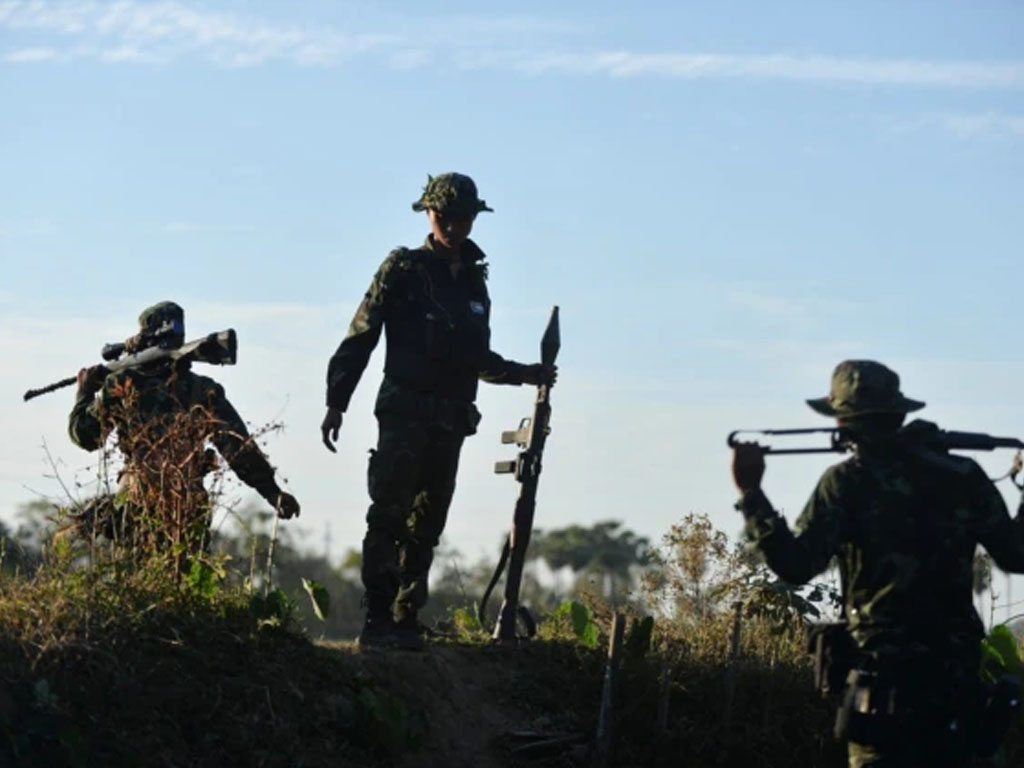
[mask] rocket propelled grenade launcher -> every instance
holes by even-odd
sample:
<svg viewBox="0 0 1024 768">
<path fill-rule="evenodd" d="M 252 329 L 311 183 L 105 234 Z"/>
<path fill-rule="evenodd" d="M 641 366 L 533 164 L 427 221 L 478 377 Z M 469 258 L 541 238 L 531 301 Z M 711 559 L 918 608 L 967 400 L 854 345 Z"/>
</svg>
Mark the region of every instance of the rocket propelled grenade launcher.
<svg viewBox="0 0 1024 768">
<path fill-rule="evenodd" d="M 942 430 L 930 422 L 915 420 L 899 430 L 907 440 L 916 442 L 922 446 L 944 451 L 955 450 L 973 450 L 990 451 L 1000 448 L 1024 449 L 1024 441 L 1010 437 L 998 437 L 982 433 Z M 777 455 L 823 453 L 842 453 L 852 450 L 854 441 L 851 432 L 841 427 L 805 428 L 750 430 L 735 430 L 727 436 L 727 445 L 733 449 L 740 441 L 740 435 L 756 435 L 785 436 L 811 434 L 828 434 L 829 446 L 790 448 L 777 448 L 770 446 L 760 446 L 763 453 Z"/>
<path fill-rule="evenodd" d="M 506 564 L 508 568 L 504 592 L 504 598 L 492 636 L 495 641 L 506 643 L 517 642 L 516 621 L 521 618 L 530 637 L 535 630 L 535 623 L 527 610 L 519 604 L 519 595 L 526 552 L 531 535 L 536 503 L 536 495 L 551 412 L 549 395 L 553 384 L 542 384 L 537 387 L 537 394 L 532 417 L 523 419 L 517 429 L 503 432 L 501 438 L 503 444 L 516 444 L 521 450 L 516 460 L 496 462 L 495 472 L 501 474 L 513 474 L 521 487 L 515 507 L 513 523 L 496 570 L 480 602 L 478 613 L 482 624 L 485 619 L 487 601 Z M 560 346 L 559 310 L 555 305 L 541 342 L 541 361 L 543 365 L 554 366 Z"/>
<path fill-rule="evenodd" d="M 159 345 L 151 346 L 132 354 L 124 354 L 127 346 L 123 343 L 107 344 L 100 353 L 104 360 L 103 366 L 112 373 L 168 360 L 174 361 L 184 359 L 218 365 L 234 365 L 237 359 L 237 337 L 234 329 L 228 329 L 173 347 Z M 36 397 L 76 383 L 77 377 L 71 376 L 41 388 L 28 390 L 22 398 L 27 401 Z"/>
</svg>

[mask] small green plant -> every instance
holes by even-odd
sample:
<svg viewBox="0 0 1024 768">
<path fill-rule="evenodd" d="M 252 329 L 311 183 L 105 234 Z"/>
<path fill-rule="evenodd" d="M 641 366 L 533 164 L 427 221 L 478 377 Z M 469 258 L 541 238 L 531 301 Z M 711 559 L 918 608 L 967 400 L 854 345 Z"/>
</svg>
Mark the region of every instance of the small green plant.
<svg viewBox="0 0 1024 768">
<path fill-rule="evenodd" d="M 478 638 L 485 631 L 476 614 L 472 609 L 464 607 L 451 609 L 452 624 L 457 636 L 462 640 Z"/>
<path fill-rule="evenodd" d="M 552 618 L 559 621 L 567 621 L 578 643 L 589 649 L 596 649 L 599 644 L 599 634 L 591 609 L 578 601 L 570 600 L 562 603 L 554 613 Z"/>
<path fill-rule="evenodd" d="M 982 678 L 988 682 L 992 682 L 1004 675 L 1010 674 L 1021 677 L 1024 670 L 1024 662 L 1018 642 L 1010 629 L 1004 625 L 997 625 L 991 629 L 988 636 L 982 640 L 982 657 L 980 673 Z"/>
<path fill-rule="evenodd" d="M 220 588 L 219 583 L 225 576 L 223 568 L 215 566 L 207 561 L 196 559 L 192 563 L 188 572 L 185 577 L 185 584 L 193 594 L 208 601 L 215 597 Z"/>
<path fill-rule="evenodd" d="M 250 609 L 257 621 L 257 626 L 261 628 L 268 627 L 280 628 L 284 629 L 290 627 L 294 619 L 295 607 L 293 603 L 286 593 L 279 588 L 274 588 L 265 595 L 253 594 L 250 598 Z"/>
<path fill-rule="evenodd" d="M 318 619 L 325 622 L 330 610 L 330 595 L 327 589 L 315 580 L 302 578 L 302 586 L 310 598 L 313 610 Z"/>
</svg>

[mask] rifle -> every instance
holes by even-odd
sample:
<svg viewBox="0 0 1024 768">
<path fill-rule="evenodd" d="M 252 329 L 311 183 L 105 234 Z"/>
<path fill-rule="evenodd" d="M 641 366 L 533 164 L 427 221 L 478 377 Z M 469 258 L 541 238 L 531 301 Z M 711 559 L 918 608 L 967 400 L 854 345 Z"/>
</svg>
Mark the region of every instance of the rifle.
<svg viewBox="0 0 1024 768">
<path fill-rule="evenodd" d="M 1024 449 L 1024 441 L 1010 437 L 998 437 L 982 433 L 941 430 L 933 423 L 916 419 L 900 429 L 899 434 L 909 442 L 943 452 L 951 450 L 977 450 L 990 451 L 1000 448 L 1011 448 Z M 825 447 L 775 448 L 768 446 L 761 446 L 762 453 L 772 454 L 843 453 L 852 450 L 855 441 L 852 431 L 842 427 L 769 429 L 765 430 L 735 430 L 728 435 L 727 444 L 731 449 L 737 445 L 739 435 L 754 434 L 781 436 L 816 433 L 829 435 L 829 445 Z"/>
<path fill-rule="evenodd" d="M 501 439 L 502 444 L 516 444 L 521 450 L 516 460 L 495 462 L 495 474 L 512 474 L 520 484 L 520 491 L 516 502 L 511 530 L 504 544 L 499 562 L 478 607 L 478 617 L 483 627 L 486 617 L 486 606 L 492 591 L 503 570 L 508 565 L 503 601 L 492 636 L 495 641 L 505 643 L 517 642 L 516 619 L 521 619 L 525 625 L 527 637 L 532 637 L 536 629 L 536 624 L 526 608 L 519 605 L 519 595 L 526 552 L 531 537 L 542 457 L 549 426 L 551 411 L 549 396 L 552 384 L 541 384 L 538 388 L 532 417 L 524 418 L 516 430 L 502 432 Z M 541 362 L 545 365 L 554 365 L 560 346 L 559 309 L 555 305 L 541 341 Z"/>
<path fill-rule="evenodd" d="M 185 359 L 219 365 L 232 365 L 236 363 L 237 355 L 237 337 L 233 328 L 216 333 L 212 333 L 206 336 L 173 348 L 164 346 L 152 346 L 135 353 L 125 355 L 126 345 L 122 343 L 108 344 L 104 346 L 101 355 L 105 361 L 103 365 L 111 373 L 144 366 L 166 360 L 175 361 Z M 76 383 L 78 376 L 71 376 L 38 389 L 29 389 L 23 396 L 24 402 L 36 397 Z"/>
</svg>

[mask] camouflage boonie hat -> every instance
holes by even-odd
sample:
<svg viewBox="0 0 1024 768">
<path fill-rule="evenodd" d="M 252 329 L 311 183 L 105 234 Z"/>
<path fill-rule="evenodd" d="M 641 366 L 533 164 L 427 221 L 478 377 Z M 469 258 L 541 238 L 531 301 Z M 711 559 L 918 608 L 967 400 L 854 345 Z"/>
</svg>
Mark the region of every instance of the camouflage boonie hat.
<svg viewBox="0 0 1024 768">
<path fill-rule="evenodd" d="M 419 200 L 412 204 L 412 209 L 418 212 L 430 209 L 443 213 L 459 216 L 471 216 L 483 211 L 494 212 L 478 195 L 476 185 L 470 177 L 459 173 L 445 173 L 437 176 L 428 176 L 428 181 Z"/>
<path fill-rule="evenodd" d="M 898 374 L 882 364 L 868 360 L 848 360 L 840 363 L 833 372 L 830 394 L 826 397 L 807 400 L 808 405 L 820 414 L 842 418 L 875 413 L 907 413 L 924 407 L 926 403 L 907 398 L 901 393 Z"/>
<path fill-rule="evenodd" d="M 146 308 L 139 316 L 140 335 L 151 337 L 161 333 L 172 333 L 184 337 L 184 312 L 181 306 L 171 301 L 163 301 Z"/>
</svg>

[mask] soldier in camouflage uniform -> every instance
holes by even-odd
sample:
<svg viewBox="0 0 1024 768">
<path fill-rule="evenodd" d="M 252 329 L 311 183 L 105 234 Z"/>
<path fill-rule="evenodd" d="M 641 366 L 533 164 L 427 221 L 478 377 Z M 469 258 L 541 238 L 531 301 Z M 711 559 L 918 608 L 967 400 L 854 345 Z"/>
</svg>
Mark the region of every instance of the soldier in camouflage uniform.
<svg viewBox="0 0 1024 768">
<path fill-rule="evenodd" d="M 978 664 L 983 627 L 972 602 L 972 564 L 977 544 L 982 544 L 1003 571 L 1024 572 L 1024 513 L 1011 518 L 1001 495 L 975 461 L 928 447 L 935 426 L 918 420 L 902 428 L 905 414 L 925 405 L 901 395 L 897 374 L 875 361 L 844 361 L 834 371 L 830 396 L 807 401 L 816 412 L 833 417 L 851 434 L 856 449 L 853 457 L 825 471 L 792 532 L 760 488 L 765 463 L 759 445 L 743 443 L 734 450 L 733 477 L 743 495 L 737 505 L 745 517 L 748 537 L 779 577 L 797 585 L 806 582 L 838 559 L 847 628 L 855 643 L 853 668 L 847 679 L 841 722 L 845 717 L 850 767 L 968 766 L 982 703 Z"/>
<path fill-rule="evenodd" d="M 111 509 L 104 519 L 86 520 L 108 534 L 130 530 L 137 536 L 147 534 L 158 547 L 167 545 L 166 532 L 175 529 L 194 551 L 205 542 L 209 508 L 202 478 L 217 464 L 215 454 L 203 446 L 209 440 L 241 480 L 253 488 L 285 519 L 299 514 L 299 505 L 292 495 L 281 490 L 274 478 L 274 470 L 247 431 L 243 421 L 226 397 L 223 387 L 210 378 L 192 373 L 189 360 L 167 360 L 110 374 L 102 364 L 78 372 L 78 388 L 68 427 L 71 440 L 86 451 L 100 450 L 111 431 L 117 432 L 117 444 L 126 461 Z M 167 300 L 145 309 L 139 317 L 140 332 L 126 342 L 128 351 L 137 352 L 156 344 L 179 347 L 184 338 L 184 315 L 181 307 Z M 150 516 L 148 533 L 139 532 L 141 511 Z"/>
<path fill-rule="evenodd" d="M 367 613 L 359 643 L 366 645 L 393 645 L 413 649 L 423 646 L 416 615 L 427 599 L 427 579 L 434 551 L 444 528 L 455 485 L 460 450 L 465 437 L 474 433 L 481 416 L 474 405 L 479 381 L 517 385 L 553 381 L 555 368 L 508 361 L 490 349 L 490 304 L 486 284 L 487 270 L 484 253 L 468 238 L 477 213 L 491 210 L 478 196 L 476 186 L 467 175 L 448 173 L 431 178 L 412 210 L 426 213 L 432 230 L 421 247 L 394 249 L 380 266 L 341 343 L 329 362 L 327 377 L 327 413 L 321 426 L 323 442 L 333 452 L 344 412 L 384 328 L 386 335 L 385 375 L 374 406 L 379 425 L 379 440 L 369 462 L 368 483 L 371 502 L 362 552 L 362 575 Z"/>
</svg>

